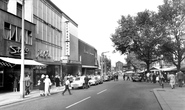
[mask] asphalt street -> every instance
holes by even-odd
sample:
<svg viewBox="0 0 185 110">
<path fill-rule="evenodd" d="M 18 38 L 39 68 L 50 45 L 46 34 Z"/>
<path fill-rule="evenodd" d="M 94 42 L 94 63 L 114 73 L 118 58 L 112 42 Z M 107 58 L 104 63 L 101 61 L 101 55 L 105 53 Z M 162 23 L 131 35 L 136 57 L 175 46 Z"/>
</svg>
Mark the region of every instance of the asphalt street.
<svg viewBox="0 0 185 110">
<path fill-rule="evenodd" d="M 105 82 L 102 84 L 96 86 L 92 86 L 88 89 L 76 89 L 71 91 L 73 95 L 71 95 L 66 91 L 65 95 L 63 97 L 61 93 L 59 93 L 46 97 L 41 97 L 29 100 L 22 102 L 12 104 L 4 107 L 0 109 L 5 110 L 161 110 L 161 108 L 154 95 L 152 91 L 152 89 L 157 88 L 159 88 L 159 85 L 157 84 L 142 82 L 123 81 L 120 76 L 119 81 L 111 81 Z"/>
</svg>

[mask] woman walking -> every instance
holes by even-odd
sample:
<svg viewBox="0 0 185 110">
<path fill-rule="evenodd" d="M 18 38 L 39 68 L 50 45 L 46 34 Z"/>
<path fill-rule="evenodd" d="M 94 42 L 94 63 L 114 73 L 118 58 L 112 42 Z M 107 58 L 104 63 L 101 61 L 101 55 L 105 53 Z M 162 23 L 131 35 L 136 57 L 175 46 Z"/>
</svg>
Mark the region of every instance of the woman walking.
<svg viewBox="0 0 185 110">
<path fill-rule="evenodd" d="M 171 74 L 167 77 L 169 77 L 170 83 L 171 88 L 174 89 L 175 87 L 175 79 L 176 79 L 174 74 Z"/>
<path fill-rule="evenodd" d="M 50 86 L 52 85 L 51 80 L 50 80 L 48 75 L 46 75 L 46 77 L 44 81 L 45 85 L 45 96 L 51 95 L 50 94 Z"/>
<path fill-rule="evenodd" d="M 40 80 L 38 82 L 40 92 L 40 96 L 44 96 L 45 95 L 44 92 L 44 84 L 45 76 L 46 75 L 42 74 Z"/>
</svg>

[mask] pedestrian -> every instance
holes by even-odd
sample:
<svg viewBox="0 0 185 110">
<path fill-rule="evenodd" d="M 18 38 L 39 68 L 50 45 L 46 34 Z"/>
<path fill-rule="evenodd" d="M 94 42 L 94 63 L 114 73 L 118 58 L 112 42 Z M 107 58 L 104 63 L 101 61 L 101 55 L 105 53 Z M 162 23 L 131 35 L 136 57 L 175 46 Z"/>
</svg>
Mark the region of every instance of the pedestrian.
<svg viewBox="0 0 185 110">
<path fill-rule="evenodd" d="M 180 70 L 178 73 L 177 71 L 177 78 L 179 87 L 182 87 L 183 83 L 182 85 L 183 78 L 183 74 Z"/>
<path fill-rule="evenodd" d="M 160 83 L 159 80 L 159 75 L 157 73 L 156 78 L 156 82 L 159 83 Z"/>
<path fill-rule="evenodd" d="M 17 92 L 18 82 L 18 80 L 16 76 L 15 76 L 13 84 L 13 91 L 16 92 Z"/>
<path fill-rule="evenodd" d="M 147 83 L 148 82 L 150 81 L 150 73 L 148 71 L 146 75 L 147 79 Z"/>
<path fill-rule="evenodd" d="M 32 82 L 29 75 L 27 73 L 27 76 L 25 78 L 25 95 L 31 94 L 30 93 L 30 87 L 32 83 Z"/>
<path fill-rule="evenodd" d="M 70 95 L 72 95 L 69 88 L 70 84 L 69 78 L 67 78 L 67 80 L 65 82 L 65 89 L 62 93 L 63 96 L 67 89 Z"/>
<path fill-rule="evenodd" d="M 123 80 L 125 80 L 125 73 L 123 73 Z"/>
<path fill-rule="evenodd" d="M 45 84 L 44 85 L 45 76 L 46 75 L 42 74 L 40 80 L 38 82 L 40 94 L 40 96 L 44 96 L 45 94 L 44 90 Z"/>
<path fill-rule="evenodd" d="M 164 87 L 164 77 L 162 73 L 160 72 L 159 76 L 160 84 L 162 87 L 163 89 Z"/>
<path fill-rule="evenodd" d="M 60 85 L 60 79 L 59 75 L 56 75 L 55 78 L 55 84 L 58 92 Z"/>
<path fill-rule="evenodd" d="M 85 83 L 85 88 L 88 89 L 88 88 L 89 84 L 88 86 L 89 79 L 87 75 L 86 75 L 84 79 Z"/>
<path fill-rule="evenodd" d="M 168 79 L 169 77 L 170 83 L 170 85 L 173 90 L 175 87 L 175 79 L 176 79 L 174 74 L 169 74 Z"/>
<path fill-rule="evenodd" d="M 152 77 L 153 83 L 156 83 L 156 73 L 153 73 Z"/>
<path fill-rule="evenodd" d="M 50 87 L 52 84 L 50 79 L 48 75 L 46 75 L 46 77 L 44 81 L 45 85 L 45 96 L 51 95 L 50 92 Z"/>
</svg>

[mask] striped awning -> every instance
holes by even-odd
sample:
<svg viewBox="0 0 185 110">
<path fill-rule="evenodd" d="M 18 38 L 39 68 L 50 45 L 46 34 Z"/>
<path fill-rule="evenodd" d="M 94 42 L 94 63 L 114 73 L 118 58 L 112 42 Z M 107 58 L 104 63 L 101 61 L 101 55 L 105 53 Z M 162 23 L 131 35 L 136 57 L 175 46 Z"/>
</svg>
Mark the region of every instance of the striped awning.
<svg viewBox="0 0 185 110">
<path fill-rule="evenodd" d="M 0 65 L 2 66 L 13 67 L 15 65 L 7 62 L 1 61 L 0 61 Z"/>
<path fill-rule="evenodd" d="M 13 65 L 11 64 L 17 65 L 21 65 L 22 62 L 21 59 L 10 58 L 4 57 L 0 57 L 0 60 L 2 61 L 0 61 L 2 65 L 3 67 L 3 65 L 6 66 L 11 65 L 9 64 Z M 43 64 L 39 62 L 32 60 L 30 60 L 24 59 L 24 65 L 46 65 L 44 64 Z"/>
</svg>

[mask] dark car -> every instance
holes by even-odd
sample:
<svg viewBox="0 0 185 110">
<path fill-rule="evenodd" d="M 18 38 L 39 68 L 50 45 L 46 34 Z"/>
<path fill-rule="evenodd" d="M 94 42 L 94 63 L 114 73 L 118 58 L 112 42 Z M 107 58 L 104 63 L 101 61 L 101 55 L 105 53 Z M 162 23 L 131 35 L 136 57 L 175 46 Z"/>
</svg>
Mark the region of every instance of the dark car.
<svg viewBox="0 0 185 110">
<path fill-rule="evenodd" d="M 131 77 L 133 82 L 141 82 L 142 81 L 142 77 L 141 74 L 136 73 L 131 75 L 133 76 Z"/>
</svg>

